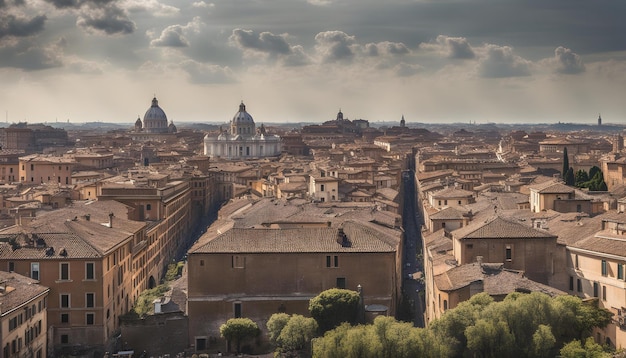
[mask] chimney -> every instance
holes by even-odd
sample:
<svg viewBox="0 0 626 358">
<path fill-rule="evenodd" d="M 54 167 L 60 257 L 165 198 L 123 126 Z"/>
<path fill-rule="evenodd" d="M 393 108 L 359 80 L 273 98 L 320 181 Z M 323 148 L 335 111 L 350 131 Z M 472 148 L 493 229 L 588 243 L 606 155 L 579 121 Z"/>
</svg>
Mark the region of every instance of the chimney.
<svg viewBox="0 0 626 358">
<path fill-rule="evenodd" d="M 86 221 L 90 221 L 90 214 L 87 214 L 84 216 Z"/>
<path fill-rule="evenodd" d="M 338 243 L 343 247 L 351 247 L 351 243 L 344 231 L 342 227 L 339 227 L 337 233 L 337 243 Z"/>
<path fill-rule="evenodd" d="M 480 267 L 481 266 L 482 268 L 483 260 L 483 256 L 478 256 L 477 255 L 476 260 Z"/>
<path fill-rule="evenodd" d="M 113 219 L 114 215 L 111 211 L 109 214 L 109 228 L 110 228 L 114 227 L 112 226 L 113 224 Z"/>
</svg>

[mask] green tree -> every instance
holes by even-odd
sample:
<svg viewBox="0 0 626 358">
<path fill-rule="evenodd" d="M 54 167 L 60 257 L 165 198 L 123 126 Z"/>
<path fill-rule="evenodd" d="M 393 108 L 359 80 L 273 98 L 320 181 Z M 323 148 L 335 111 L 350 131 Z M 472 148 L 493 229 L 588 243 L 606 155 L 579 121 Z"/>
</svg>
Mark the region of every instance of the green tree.
<svg viewBox="0 0 626 358">
<path fill-rule="evenodd" d="M 577 187 L 581 187 L 582 184 L 588 181 L 589 181 L 589 177 L 587 173 L 584 169 L 579 169 L 575 174 L 575 186 Z"/>
<path fill-rule="evenodd" d="M 232 341 L 235 341 L 237 345 L 237 353 L 241 352 L 241 346 L 242 342 L 260 335 L 260 330 L 255 322 L 248 318 L 234 318 L 229 320 L 220 326 L 220 334 L 228 341 L 228 351 L 230 351 L 230 345 Z"/>
<path fill-rule="evenodd" d="M 588 337 L 585 342 L 584 347 L 579 340 L 574 340 L 565 345 L 561 348 L 560 353 L 561 357 L 566 358 L 607 358 L 612 356 L 608 353 L 604 352 L 601 346 L 594 341 L 592 337 Z"/>
<path fill-rule="evenodd" d="M 285 313 L 276 313 L 271 316 L 266 325 L 268 329 L 269 337 L 270 342 L 275 345 L 277 344 L 277 340 L 280 335 L 282 330 L 287 324 L 290 319 L 289 315 Z"/>
<path fill-rule="evenodd" d="M 465 334 L 467 337 L 467 348 L 474 356 L 487 357 L 508 357 L 513 356 L 516 351 L 515 342 L 515 337 L 510 331 L 506 322 L 502 321 L 490 321 L 483 319 L 479 319 L 475 324 L 467 328 Z"/>
<path fill-rule="evenodd" d="M 538 328 L 533 335 L 533 352 L 534 357 L 542 358 L 545 357 L 554 356 L 551 351 L 555 344 L 556 344 L 556 340 L 549 325 L 545 325 L 541 324 Z"/>
<path fill-rule="evenodd" d="M 294 314 L 294 315 L 290 317 L 288 321 L 280 333 L 276 341 L 281 350 L 285 352 L 290 351 L 295 351 L 304 349 L 310 342 L 313 337 L 315 337 L 318 327 L 317 322 L 312 318 L 307 318 L 301 315 Z"/>
<path fill-rule="evenodd" d="M 599 172 L 601 172 L 600 168 L 596 166 L 592 166 L 589 171 L 588 177 L 591 179 L 592 178 Z"/>
<path fill-rule="evenodd" d="M 568 171 L 570 167 L 569 162 L 567 147 L 564 147 L 563 152 L 563 164 L 562 169 L 561 176 L 565 181 L 567 172 Z"/>
<path fill-rule="evenodd" d="M 572 167 L 570 167 L 566 173 L 565 178 L 565 184 L 567 185 L 574 186 L 575 184 L 575 177 L 574 172 Z"/>
<path fill-rule="evenodd" d="M 344 289 L 333 288 L 322 292 L 317 296 L 311 299 L 309 303 L 309 310 L 312 316 L 318 323 L 321 332 L 325 332 L 336 327 L 343 322 L 347 322 L 352 324 L 356 323 L 360 306 L 360 297 L 358 292 Z"/>
</svg>

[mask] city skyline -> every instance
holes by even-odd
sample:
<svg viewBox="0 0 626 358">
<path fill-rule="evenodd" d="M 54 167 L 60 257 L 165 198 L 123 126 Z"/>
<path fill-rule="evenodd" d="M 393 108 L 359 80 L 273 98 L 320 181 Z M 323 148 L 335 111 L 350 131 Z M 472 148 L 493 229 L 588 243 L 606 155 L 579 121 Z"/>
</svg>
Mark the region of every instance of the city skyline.
<svg viewBox="0 0 626 358">
<path fill-rule="evenodd" d="M 407 122 L 546 123 L 594 123 L 600 113 L 604 123 L 622 124 L 626 114 L 620 96 L 626 87 L 626 40 L 621 35 L 626 26 L 619 15 L 626 13 L 626 4 L 614 1 L 576 2 L 560 0 L 547 3 L 539 1 L 387 1 L 244 1 L 74 0 L 0 0 L 0 71 L 3 81 L 0 99 L 6 122 L 96 122 L 131 123 L 146 112 L 154 95 L 170 120 L 178 122 L 223 122 L 231 119 L 242 99 L 256 122 L 321 122 L 335 118 L 338 109 L 349 119 L 363 118 L 372 122 L 399 121 L 403 114 Z"/>
</svg>

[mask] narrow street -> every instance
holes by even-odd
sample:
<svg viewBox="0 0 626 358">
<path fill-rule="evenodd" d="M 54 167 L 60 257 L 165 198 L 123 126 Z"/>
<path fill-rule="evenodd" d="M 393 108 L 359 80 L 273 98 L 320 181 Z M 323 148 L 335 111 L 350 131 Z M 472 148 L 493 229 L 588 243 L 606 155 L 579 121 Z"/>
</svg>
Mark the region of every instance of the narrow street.
<svg viewBox="0 0 626 358">
<path fill-rule="evenodd" d="M 402 175 L 402 181 L 404 197 L 403 208 L 403 227 L 405 234 L 403 266 L 403 290 L 406 298 L 410 300 L 414 316 L 413 322 L 416 327 L 424 327 L 424 305 L 423 300 L 425 287 L 422 280 L 423 272 L 423 261 L 418 260 L 418 255 L 422 254 L 421 220 L 419 213 L 416 209 L 416 189 L 414 171 L 409 164 L 409 169 L 405 170 Z"/>
</svg>

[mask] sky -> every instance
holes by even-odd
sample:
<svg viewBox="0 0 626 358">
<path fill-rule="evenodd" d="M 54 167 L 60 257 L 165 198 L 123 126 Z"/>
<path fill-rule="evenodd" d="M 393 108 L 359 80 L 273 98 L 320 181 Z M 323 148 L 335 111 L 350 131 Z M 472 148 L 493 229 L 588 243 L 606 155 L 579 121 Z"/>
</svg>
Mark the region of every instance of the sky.
<svg viewBox="0 0 626 358">
<path fill-rule="evenodd" d="M 626 124 L 626 1 L 620 0 L 431 0 L 43 0 L 0 0 L 0 109 L 6 122 L 109 122 L 132 123 L 146 112 L 154 95 L 170 120 L 177 122 L 215 123 L 230 121 L 242 100 L 256 122 L 321 122 L 334 119 L 340 109 L 348 119 L 365 119 L 371 122 L 398 121 L 429 123 L 463 122 L 490 123 L 595 123 L 600 114 L 604 123 Z"/>
</svg>

